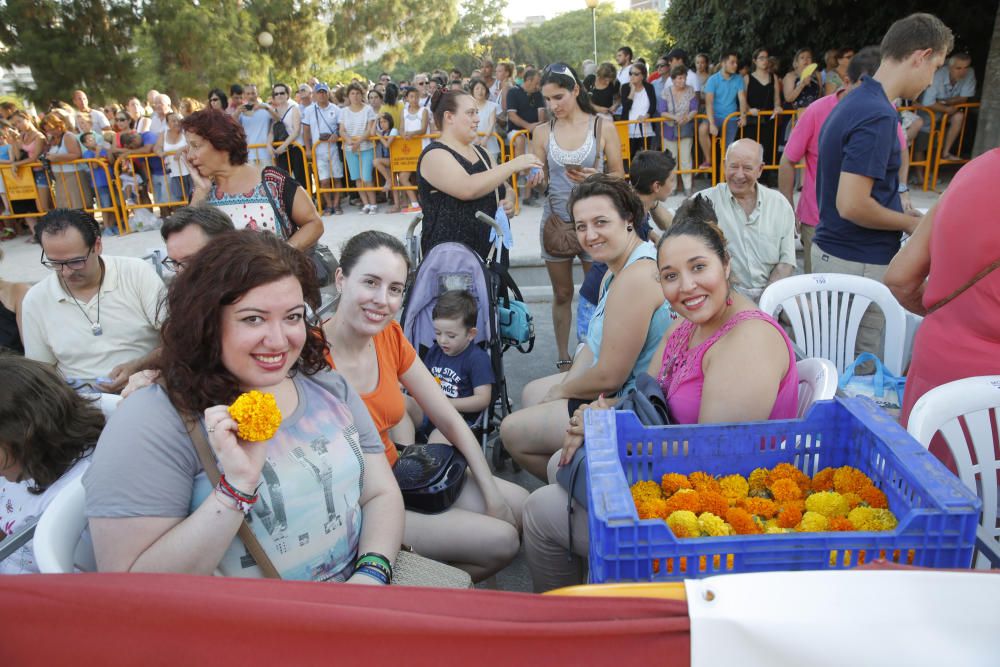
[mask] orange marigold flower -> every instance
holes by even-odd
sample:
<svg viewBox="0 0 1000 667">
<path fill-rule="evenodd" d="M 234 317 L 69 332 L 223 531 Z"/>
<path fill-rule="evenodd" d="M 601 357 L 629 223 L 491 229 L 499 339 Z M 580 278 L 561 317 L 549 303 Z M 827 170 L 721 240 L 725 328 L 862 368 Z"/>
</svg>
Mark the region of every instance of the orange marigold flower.
<svg viewBox="0 0 1000 667">
<path fill-rule="evenodd" d="M 666 502 L 670 513 L 683 510 L 689 511 L 696 514 L 702 511 L 703 504 L 700 494 L 696 491 L 692 489 L 681 489 L 671 496 Z"/>
<path fill-rule="evenodd" d="M 793 481 L 801 488 L 808 488 L 810 484 L 809 478 L 801 471 L 788 463 L 781 463 L 776 466 L 768 473 L 767 480 L 768 487 L 772 487 L 775 482 L 781 479 L 789 479 Z"/>
<path fill-rule="evenodd" d="M 861 500 L 871 507 L 881 509 L 888 509 L 888 503 L 885 494 L 879 489 L 873 486 L 868 486 L 857 493 Z"/>
<path fill-rule="evenodd" d="M 811 482 L 811 488 L 814 492 L 823 491 L 834 491 L 834 475 L 837 468 L 828 467 L 821 470 L 814 475 Z"/>
<path fill-rule="evenodd" d="M 779 527 L 789 529 L 795 528 L 802 521 L 803 510 L 793 505 L 784 505 L 777 516 L 777 523 Z"/>
<path fill-rule="evenodd" d="M 860 493 L 861 490 L 872 485 L 872 481 L 863 473 L 859 470 L 850 466 L 842 466 L 835 471 L 834 476 L 834 488 L 837 492 L 844 493 Z"/>
<path fill-rule="evenodd" d="M 839 531 L 854 531 L 855 529 L 854 525 L 845 517 L 837 516 L 829 519 L 827 530 L 832 532 Z"/>
<path fill-rule="evenodd" d="M 726 514 L 726 520 L 732 528 L 735 534 L 740 535 L 758 534 L 762 532 L 762 527 L 754 521 L 752 516 L 745 510 L 741 508 L 730 508 Z"/>
<path fill-rule="evenodd" d="M 665 519 L 670 513 L 668 506 L 667 501 L 661 498 L 640 498 L 635 500 L 635 506 L 640 520 L 651 519 Z"/>
<path fill-rule="evenodd" d="M 687 476 L 679 473 L 668 473 L 662 476 L 661 487 L 664 494 L 668 497 L 677 491 L 684 488 L 693 488 Z"/>
<path fill-rule="evenodd" d="M 734 474 L 726 476 L 719 480 L 719 486 L 721 487 L 722 493 L 727 499 L 731 505 L 735 505 L 738 500 L 742 498 L 746 498 L 749 492 L 749 485 L 747 481 L 743 476 Z"/>
<path fill-rule="evenodd" d="M 850 509 L 853 509 L 858 506 L 862 504 L 863 501 L 861 496 L 856 493 L 845 493 L 841 495 L 847 503 Z"/>
<path fill-rule="evenodd" d="M 713 476 L 701 471 L 692 473 L 688 477 L 693 488 L 697 491 L 702 491 L 707 490 L 722 493 L 722 488 L 717 480 Z"/>
<path fill-rule="evenodd" d="M 791 479 L 787 478 L 780 478 L 773 482 L 769 487 L 776 502 L 781 503 L 791 500 L 797 500 L 803 498 L 803 492 L 797 483 Z"/>
<path fill-rule="evenodd" d="M 253 442 L 269 440 L 277 431 L 281 424 L 282 416 L 273 394 L 269 393 L 264 393 L 254 390 L 240 395 L 228 409 L 230 415 L 238 425 L 238 437 L 246 441 Z"/>
<path fill-rule="evenodd" d="M 763 468 L 757 468 L 752 471 L 748 479 L 749 488 L 751 493 L 758 493 L 764 491 L 767 486 L 768 471 Z"/>
<path fill-rule="evenodd" d="M 759 516 L 765 519 L 770 519 L 778 513 L 779 507 L 774 501 L 763 498 L 744 498 L 737 502 L 738 507 L 745 509 L 749 514 Z"/>
<path fill-rule="evenodd" d="M 724 517 L 730 506 L 728 501 L 722 494 L 710 491 L 699 492 L 702 503 L 701 511 L 705 512 L 709 512 L 721 517 Z"/>
<path fill-rule="evenodd" d="M 661 488 L 656 482 L 650 481 L 639 481 L 632 485 L 630 491 L 633 498 L 636 502 L 640 499 L 663 499 L 664 497 Z"/>
</svg>

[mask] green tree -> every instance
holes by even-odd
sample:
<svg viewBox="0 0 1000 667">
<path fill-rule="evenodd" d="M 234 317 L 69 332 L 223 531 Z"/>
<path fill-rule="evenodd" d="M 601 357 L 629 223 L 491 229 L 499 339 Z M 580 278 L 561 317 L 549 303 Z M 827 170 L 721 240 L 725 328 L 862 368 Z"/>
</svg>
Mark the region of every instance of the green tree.
<svg viewBox="0 0 1000 667">
<path fill-rule="evenodd" d="M 480 40 L 499 34 L 504 20 L 504 14 L 507 4 L 507 0 L 464 0 L 459 11 L 459 18 L 449 31 L 433 35 L 420 55 L 399 64 L 407 70 L 397 74 L 407 76 L 418 71 L 429 71 L 436 68 L 449 69 L 455 67 L 467 74 L 477 67 L 485 49 Z"/>
<path fill-rule="evenodd" d="M 6 0 L 0 3 L 0 64 L 26 66 L 31 68 L 36 87 L 17 92 L 43 108 L 53 98 L 68 100 L 75 88 L 84 88 L 95 105 L 106 99 L 117 99 L 133 88 L 134 78 L 132 39 L 139 17 L 135 4 L 126 0 Z"/>
<path fill-rule="evenodd" d="M 144 8 L 143 22 L 134 41 L 137 60 L 137 78 L 142 90 L 153 88 L 169 94 L 174 99 L 188 95 L 202 100 L 211 87 L 226 87 L 231 82 L 254 80 L 261 82 L 266 80 L 268 62 L 257 42 L 258 24 L 253 15 L 229 0 L 203 0 L 196 4 L 186 0 L 149 0 Z"/>
<path fill-rule="evenodd" d="M 400 62 L 405 62 L 422 52 L 433 35 L 449 32 L 458 19 L 457 0 L 327 0 L 326 11 L 330 21 L 327 33 L 327 38 L 333 57 L 348 60 L 356 59 L 367 48 L 376 48 L 385 44 L 390 46 L 380 59 L 384 69 L 392 69 Z"/>
<path fill-rule="evenodd" d="M 271 72 L 275 81 L 283 81 L 290 85 L 295 81 L 303 80 L 312 74 L 312 65 L 328 60 L 330 52 L 327 40 L 326 8 L 321 0 L 299 0 L 290 3 L 286 0 L 250 0 L 244 4 L 256 22 L 256 34 L 266 31 L 272 35 L 273 41 L 272 46 L 261 49 L 265 59 L 271 67 Z"/>
<path fill-rule="evenodd" d="M 980 71 L 983 71 L 981 102 L 982 106 L 979 117 L 973 154 L 979 155 L 993 148 L 1000 146 L 1000 10 L 998 10 L 994 21 L 993 34 L 985 67 Z"/>
<path fill-rule="evenodd" d="M 541 66 L 554 62 L 565 62 L 575 66 L 587 59 L 593 59 L 593 21 L 591 12 L 588 8 L 565 13 L 536 26 L 530 26 L 512 35 L 488 38 L 483 42 L 488 51 L 498 58 L 508 58 L 520 63 L 530 63 Z M 647 61 L 655 58 L 663 38 L 660 32 L 659 15 L 653 10 L 632 10 L 617 12 L 609 2 L 597 6 L 596 17 L 598 61 L 613 61 L 613 55 L 620 46 L 629 45 L 638 57 L 645 57 Z"/>
</svg>

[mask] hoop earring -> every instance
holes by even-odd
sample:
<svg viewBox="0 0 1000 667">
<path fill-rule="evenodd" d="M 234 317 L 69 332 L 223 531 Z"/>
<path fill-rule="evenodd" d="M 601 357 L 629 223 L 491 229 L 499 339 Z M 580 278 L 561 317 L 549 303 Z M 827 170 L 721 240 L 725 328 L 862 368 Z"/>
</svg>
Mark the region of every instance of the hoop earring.
<svg viewBox="0 0 1000 667">
<path fill-rule="evenodd" d="M 633 227 L 631 224 L 627 226 L 627 230 L 628 232 L 632 232 L 634 228 Z"/>
</svg>

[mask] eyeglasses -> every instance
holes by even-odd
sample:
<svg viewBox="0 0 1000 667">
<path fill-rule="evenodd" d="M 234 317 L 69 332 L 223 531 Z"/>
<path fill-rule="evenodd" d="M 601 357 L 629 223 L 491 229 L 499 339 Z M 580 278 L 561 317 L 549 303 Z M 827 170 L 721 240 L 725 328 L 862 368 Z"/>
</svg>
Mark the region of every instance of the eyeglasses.
<svg viewBox="0 0 1000 667">
<path fill-rule="evenodd" d="M 642 74 L 642 72 L 636 71 L 630 71 L 629 74 L 631 76 L 641 76 Z"/>
<path fill-rule="evenodd" d="M 116 117 L 115 120 L 119 122 L 128 122 L 130 119 L 127 117 Z"/>
<path fill-rule="evenodd" d="M 169 257 L 167 257 L 161 260 L 161 264 L 166 267 L 170 270 L 176 273 L 183 269 L 185 263 L 174 259 Z"/>
<path fill-rule="evenodd" d="M 93 251 L 93 246 L 88 251 L 87 255 L 82 258 L 76 258 L 68 260 L 51 260 L 45 257 L 44 250 L 40 258 L 40 263 L 47 268 L 56 271 L 61 271 L 65 268 L 76 271 L 83 269 L 90 257 Z"/>
<path fill-rule="evenodd" d="M 659 69 L 666 68 L 670 66 L 666 63 L 661 62 L 656 64 L 656 68 Z"/>
<path fill-rule="evenodd" d="M 415 85 L 418 86 L 422 86 L 426 85 L 427 82 L 416 82 Z"/>
<path fill-rule="evenodd" d="M 287 96 L 288 94 L 287 92 L 279 91 L 276 91 L 272 92 L 273 97 L 274 96 Z"/>
</svg>

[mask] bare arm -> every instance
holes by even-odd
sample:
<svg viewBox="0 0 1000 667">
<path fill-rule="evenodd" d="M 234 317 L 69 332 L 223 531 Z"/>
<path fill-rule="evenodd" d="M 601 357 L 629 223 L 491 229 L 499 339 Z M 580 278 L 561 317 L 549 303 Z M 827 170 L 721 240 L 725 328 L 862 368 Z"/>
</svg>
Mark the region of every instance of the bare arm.
<svg viewBox="0 0 1000 667">
<path fill-rule="evenodd" d="M 364 453 L 364 467 L 361 497 L 359 501 L 363 519 L 358 548 L 358 554 L 373 552 L 384 555 L 390 563 L 394 562 L 403 538 L 403 532 L 405 512 L 400 491 L 384 453 Z M 371 583 L 362 575 L 358 578 L 358 583 Z"/>
<path fill-rule="evenodd" d="M 649 211 L 653 221 L 659 229 L 665 231 L 672 225 L 673 219 L 673 215 L 668 208 L 664 204 L 660 203 Z"/>
<path fill-rule="evenodd" d="M 740 422 L 766 420 L 773 409 L 780 383 L 790 364 L 788 348 L 780 335 L 771 324 L 758 320 L 751 320 L 740 324 L 710 348 L 703 359 L 704 381 L 698 423 Z"/>
<path fill-rule="evenodd" d="M 624 178 L 626 176 L 623 165 L 621 146 L 616 129 L 613 123 L 601 122 L 602 128 L 601 134 L 604 145 L 605 171 L 608 175 Z"/>
<path fill-rule="evenodd" d="M 470 175 L 447 150 L 440 149 L 425 152 L 420 164 L 420 175 L 436 189 L 457 199 L 465 201 L 475 200 L 493 191 L 516 173 L 534 167 L 541 167 L 542 163 L 534 153 L 528 152 L 512 160 L 479 173 Z"/>
<path fill-rule="evenodd" d="M 74 135 L 66 131 L 63 141 L 65 142 L 67 152 L 63 154 L 49 154 L 48 158 L 50 162 L 57 163 L 66 162 L 82 158 L 82 151 L 80 143 Z"/>
<path fill-rule="evenodd" d="M 769 276 L 767 284 L 769 285 L 777 281 L 790 276 L 794 274 L 796 267 L 789 264 L 779 262 L 779 263 L 774 266 Z"/>
<path fill-rule="evenodd" d="M 449 398 L 448 400 L 457 411 L 467 413 L 478 412 L 483 410 L 489 406 L 492 395 L 492 385 L 487 384 L 474 387 L 472 395 L 467 397 Z"/>
<path fill-rule="evenodd" d="M 288 244 L 300 250 L 306 250 L 314 246 L 324 232 L 324 226 L 312 200 L 301 185 L 296 191 L 293 203 L 291 218 L 297 229 L 288 239 Z"/>
<path fill-rule="evenodd" d="M 905 231 L 911 233 L 919 222 L 919 218 L 883 207 L 871 197 L 871 190 L 874 182 L 871 178 L 847 172 L 841 172 L 836 199 L 836 205 L 839 215 L 862 227 L 879 230 Z"/>
<path fill-rule="evenodd" d="M 787 153 L 784 152 L 779 163 L 778 174 L 778 187 L 779 191 L 786 199 L 790 206 L 794 207 L 794 193 L 795 167 Z"/>
<path fill-rule="evenodd" d="M 929 246 L 937 207 L 935 204 L 921 221 L 913 235 L 893 258 L 882 280 L 900 303 L 909 311 L 919 315 L 926 315 L 926 310 L 923 304 L 923 297 L 931 262 Z"/>
</svg>

